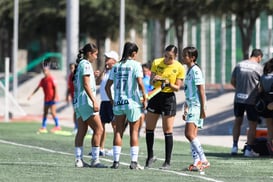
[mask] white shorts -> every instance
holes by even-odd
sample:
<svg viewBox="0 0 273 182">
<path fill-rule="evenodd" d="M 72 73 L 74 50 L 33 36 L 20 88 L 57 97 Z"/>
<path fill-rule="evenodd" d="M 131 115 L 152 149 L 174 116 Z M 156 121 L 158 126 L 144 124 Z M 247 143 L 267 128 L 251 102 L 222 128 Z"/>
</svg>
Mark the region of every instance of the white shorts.
<svg viewBox="0 0 273 182">
<path fill-rule="evenodd" d="M 200 118 L 200 106 L 194 105 L 189 105 L 188 108 L 188 112 L 186 118 L 186 123 L 193 123 L 199 128 L 203 128 L 203 125 L 204 119 Z"/>
</svg>

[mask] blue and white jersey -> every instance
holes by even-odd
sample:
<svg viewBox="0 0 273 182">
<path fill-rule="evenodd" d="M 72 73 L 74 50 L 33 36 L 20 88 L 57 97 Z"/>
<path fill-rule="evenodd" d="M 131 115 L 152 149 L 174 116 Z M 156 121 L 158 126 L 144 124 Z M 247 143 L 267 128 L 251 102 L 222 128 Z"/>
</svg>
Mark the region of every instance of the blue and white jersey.
<svg viewBox="0 0 273 182">
<path fill-rule="evenodd" d="M 196 65 L 195 65 L 190 68 L 189 69 L 187 74 L 186 75 L 184 84 L 184 88 L 186 99 L 187 104 L 189 105 L 193 105 L 200 106 L 200 102 L 199 93 L 197 86 L 198 85 L 204 85 L 205 83 L 205 82 L 201 69 Z"/>
<path fill-rule="evenodd" d="M 143 76 L 143 71 L 140 63 L 134 60 L 129 59 L 124 62 L 120 62 L 114 65 L 114 66 L 111 70 L 111 72 L 109 78 L 111 80 L 113 80 L 114 90 L 114 104 L 113 109 L 114 111 L 127 110 L 131 109 L 135 107 L 142 107 L 142 104 L 140 100 L 140 94 L 138 85 L 137 80 L 137 78 L 142 78 Z"/>
<path fill-rule="evenodd" d="M 74 97 L 73 104 L 74 108 L 79 108 L 80 106 L 87 105 L 93 106 L 93 104 L 91 100 L 85 91 L 84 86 L 83 80 L 83 76 L 88 75 L 89 75 L 90 79 L 90 82 L 91 90 L 95 97 L 96 93 L 96 86 L 94 74 L 93 69 L 91 64 L 88 60 L 82 59 L 84 60 L 81 60 L 77 67 L 76 73 L 74 76 L 74 80 L 73 82 L 75 90 L 74 91 Z"/>
</svg>

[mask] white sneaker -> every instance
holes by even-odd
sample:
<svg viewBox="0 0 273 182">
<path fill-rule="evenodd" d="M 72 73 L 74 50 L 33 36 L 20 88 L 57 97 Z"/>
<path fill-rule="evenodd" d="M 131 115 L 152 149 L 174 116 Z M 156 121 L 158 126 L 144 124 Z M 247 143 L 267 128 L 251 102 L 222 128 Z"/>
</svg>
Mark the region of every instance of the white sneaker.
<svg viewBox="0 0 273 182">
<path fill-rule="evenodd" d="M 82 168 L 84 165 L 82 160 L 81 159 L 77 159 L 75 162 L 75 167 Z"/>
<path fill-rule="evenodd" d="M 113 156 L 113 149 L 109 150 L 104 154 L 107 156 Z"/>
<path fill-rule="evenodd" d="M 75 162 L 75 167 L 81 168 L 85 167 L 89 167 L 90 166 L 81 159 L 76 159 Z"/>
<path fill-rule="evenodd" d="M 247 148 L 244 153 L 244 156 L 247 157 L 259 157 L 259 153 L 254 152 L 251 148 L 251 150 L 247 150 Z"/>
<path fill-rule="evenodd" d="M 238 151 L 238 147 L 237 146 L 233 146 L 231 150 L 231 155 L 237 155 Z"/>
<path fill-rule="evenodd" d="M 97 168 L 106 168 L 108 167 L 104 165 L 100 163 L 101 162 L 97 159 L 98 160 L 93 160 L 92 158 L 90 167 Z"/>
</svg>

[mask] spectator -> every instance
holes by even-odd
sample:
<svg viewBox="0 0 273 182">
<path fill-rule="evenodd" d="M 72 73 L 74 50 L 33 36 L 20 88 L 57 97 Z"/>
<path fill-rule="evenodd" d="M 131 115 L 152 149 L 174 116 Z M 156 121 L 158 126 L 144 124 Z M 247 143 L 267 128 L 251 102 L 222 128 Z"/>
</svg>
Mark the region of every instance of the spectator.
<svg viewBox="0 0 273 182">
<path fill-rule="evenodd" d="M 115 121 L 116 129 L 114 130 L 113 151 L 113 164 L 110 168 L 117 169 L 119 166 L 119 162 L 121 150 L 124 127 L 126 120 L 128 120 L 130 128 L 130 150 L 131 160 L 130 169 L 141 169 L 138 163 L 139 144 L 138 141 L 138 132 L 140 124 L 141 110 L 143 106 L 145 107 L 146 100 L 145 89 L 142 80 L 143 74 L 141 66 L 139 62 L 135 61 L 138 50 L 137 45 L 133 43 L 127 42 L 124 46 L 122 57 L 119 63 L 116 64 L 112 69 L 108 80 L 105 87 L 107 95 L 113 105 L 113 110 L 115 117 Z M 112 83 L 114 86 L 114 99 L 112 96 L 111 87 Z M 139 88 L 141 91 L 143 96 L 143 100 L 141 101 Z"/>
<path fill-rule="evenodd" d="M 162 91 L 149 100 L 147 109 L 147 113 L 145 117 L 146 121 L 146 133 L 147 157 L 145 167 L 149 168 L 156 159 L 153 152 L 154 136 L 154 131 L 158 120 L 160 115 L 162 115 L 162 120 L 163 130 L 165 137 L 165 160 L 161 168 L 162 169 L 169 169 L 170 167 L 171 156 L 173 147 L 173 128 L 174 120 L 176 113 L 176 97 L 174 92 L 179 90 L 181 86 L 185 75 L 185 71 L 183 66 L 175 59 L 177 55 L 177 47 L 173 45 L 166 46 L 164 57 L 162 58 L 155 59 L 152 64 L 151 71 L 151 83 L 155 88 L 162 87 Z"/>
<path fill-rule="evenodd" d="M 76 113 L 76 117 L 78 122 L 78 131 L 75 137 L 75 155 L 76 159 L 75 164 L 76 167 L 84 167 L 88 165 L 83 161 L 83 146 L 84 138 L 87 132 L 89 126 L 94 130 L 93 135 L 91 139 L 92 153 L 91 167 L 102 168 L 100 167 L 105 167 L 102 163 L 101 165 L 99 158 L 100 142 L 103 130 L 99 115 L 99 105 L 96 99 L 96 86 L 93 68 L 91 63 L 95 62 L 97 60 L 98 48 L 93 44 L 88 43 L 81 49 L 79 51 L 77 63 L 78 63 L 77 67 L 75 71 L 73 81 L 75 90 L 74 95 L 73 106 Z"/>
<path fill-rule="evenodd" d="M 28 98 L 29 101 L 33 95 L 38 91 L 40 87 L 42 87 L 44 94 L 44 109 L 43 113 L 42 126 L 38 131 L 40 133 L 48 133 L 47 126 L 47 117 L 49 109 L 50 109 L 51 113 L 55 123 L 55 127 L 51 129 L 51 132 L 55 132 L 61 130 L 56 112 L 56 104 L 58 100 L 57 87 L 55 79 L 52 76 L 50 72 L 50 68 L 48 66 L 44 66 L 43 69 L 44 76 L 41 80 L 39 84 L 36 88 Z"/>
<path fill-rule="evenodd" d="M 202 72 L 200 68 L 196 63 L 198 56 L 198 50 L 194 47 L 185 47 L 182 53 L 183 59 L 183 63 L 187 65 L 188 70 L 185 79 L 185 85 L 184 83 L 186 102 L 185 102 L 183 119 L 186 121 L 185 132 L 185 137 L 189 140 L 191 148 L 193 160 L 193 164 L 188 167 L 189 171 L 199 171 L 210 166 L 210 164 L 207 160 L 200 142 L 197 136 L 198 132 L 198 128 L 203 128 L 203 120 L 206 118 L 205 107 L 206 98 L 205 93 L 205 81 Z"/>
<path fill-rule="evenodd" d="M 103 72 L 98 71 L 100 70 L 95 71 L 96 83 L 98 85 L 100 85 L 100 94 L 101 100 L 100 111 L 100 115 L 104 131 L 103 132 L 100 143 L 100 156 L 105 156 L 106 152 L 105 153 L 104 146 L 106 137 L 105 124 L 113 121 L 114 117 L 112 106 L 112 104 L 109 99 L 107 95 L 105 90 L 105 86 L 110 74 L 110 72 L 115 63 L 117 62 L 119 58 L 118 53 L 114 51 L 110 51 L 105 53 L 105 68 Z M 112 96 L 114 92 L 113 87 L 112 86 L 111 88 Z"/>
<path fill-rule="evenodd" d="M 247 136 L 247 144 L 246 149 L 243 156 L 250 157 L 254 157 L 259 155 L 252 150 L 252 146 L 254 143 L 256 133 L 256 129 L 259 118 L 258 114 L 254 106 L 258 90 L 257 91 L 257 86 L 261 76 L 262 72 L 262 67 L 259 63 L 261 62 L 263 55 L 262 51 L 259 49 L 254 49 L 251 54 L 250 58 L 248 60 L 244 60 L 237 64 L 232 73 L 231 82 L 235 89 L 234 104 L 234 109 L 235 121 L 233 127 L 233 146 L 231 150 L 231 155 L 236 155 L 238 152 L 238 142 L 240 134 L 241 128 L 242 123 L 244 118 L 244 112 L 246 111 L 248 121 L 249 129 Z"/>
</svg>

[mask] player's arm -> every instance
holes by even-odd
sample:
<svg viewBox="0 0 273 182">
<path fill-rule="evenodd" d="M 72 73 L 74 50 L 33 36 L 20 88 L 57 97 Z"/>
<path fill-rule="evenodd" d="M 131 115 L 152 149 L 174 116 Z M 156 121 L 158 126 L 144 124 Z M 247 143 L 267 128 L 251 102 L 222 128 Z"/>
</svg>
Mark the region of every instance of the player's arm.
<svg viewBox="0 0 273 182">
<path fill-rule="evenodd" d="M 30 96 L 28 96 L 28 100 L 30 100 L 33 95 L 39 90 L 40 86 L 41 85 L 38 85 L 33 92 L 32 92 Z"/>
<path fill-rule="evenodd" d="M 54 93 L 53 91 L 54 95 L 53 97 L 54 101 L 57 101 L 58 100 L 57 95 L 57 87 L 55 83 L 54 82 L 53 80 L 53 87 Z"/>
<path fill-rule="evenodd" d="M 183 82 L 184 81 L 180 79 L 176 79 L 175 83 L 173 84 L 168 82 L 170 81 L 168 80 L 165 81 L 165 86 L 171 87 L 170 88 L 174 91 L 179 91 L 181 86 Z"/>
<path fill-rule="evenodd" d="M 236 88 L 236 71 L 237 67 L 235 67 L 232 73 L 230 82 L 233 87 Z"/>
<path fill-rule="evenodd" d="M 104 70 L 101 72 L 100 70 L 96 70 L 94 73 L 95 77 L 96 85 L 100 85 L 100 84 L 102 80 L 102 78 L 105 72 L 105 70 Z"/>
<path fill-rule="evenodd" d="M 93 94 L 91 90 L 90 79 L 90 75 L 83 75 L 83 85 L 84 89 L 88 96 L 91 100 L 93 104 L 93 106 L 94 112 L 98 112 L 99 110 L 99 106 L 94 95 Z"/>
<path fill-rule="evenodd" d="M 205 107 L 205 98 L 206 100 L 205 95 L 205 90 L 204 85 L 197 85 L 199 95 L 200 103 L 200 118 L 204 118 L 202 119 L 206 118 Z"/>
<path fill-rule="evenodd" d="M 232 77 L 230 82 L 233 87 L 236 88 L 236 81 L 235 77 Z"/>
<path fill-rule="evenodd" d="M 141 92 L 142 92 L 143 100 L 142 99 L 143 107 L 146 108 L 146 103 L 147 99 L 144 86 L 143 81 L 141 77 L 138 77 L 137 80 L 137 82 Z"/>
<path fill-rule="evenodd" d="M 108 97 L 111 103 L 113 104 L 113 100 L 111 92 L 111 87 L 113 83 L 113 80 L 108 79 L 105 86 L 105 90 Z"/>
</svg>

